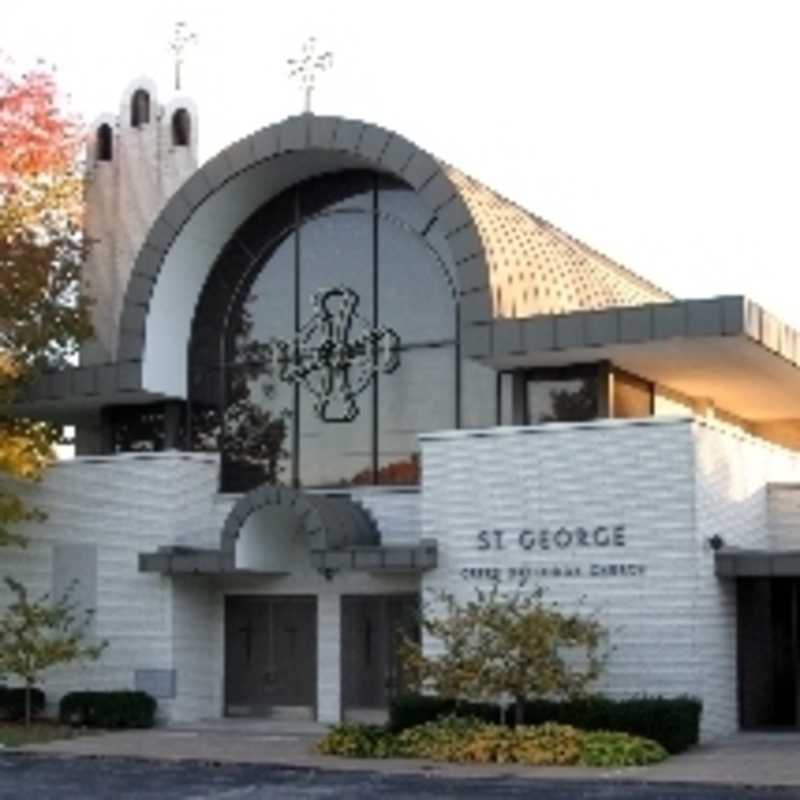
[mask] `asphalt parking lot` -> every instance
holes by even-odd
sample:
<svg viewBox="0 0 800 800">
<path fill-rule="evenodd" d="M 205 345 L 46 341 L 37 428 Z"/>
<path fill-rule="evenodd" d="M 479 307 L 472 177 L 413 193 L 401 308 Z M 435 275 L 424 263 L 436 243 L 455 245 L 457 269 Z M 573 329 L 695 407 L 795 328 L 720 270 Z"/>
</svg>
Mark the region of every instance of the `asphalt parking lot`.
<svg viewBox="0 0 800 800">
<path fill-rule="evenodd" d="M 487 800 L 534 798 L 541 800 L 721 800 L 725 798 L 747 800 L 780 800 L 800 797 L 800 789 L 794 788 L 648 783 L 602 781 L 544 780 L 508 776 L 457 778 L 449 776 L 414 774 L 387 774 L 369 771 L 340 771 L 263 765 L 197 762 L 4 754 L 0 756 L 0 799 L 34 798 L 41 800 L 83 800 L 90 798 L 122 800 L 288 800 L 295 798 L 365 800 L 388 798 L 399 800 L 444 800 L 448 798 Z"/>
</svg>

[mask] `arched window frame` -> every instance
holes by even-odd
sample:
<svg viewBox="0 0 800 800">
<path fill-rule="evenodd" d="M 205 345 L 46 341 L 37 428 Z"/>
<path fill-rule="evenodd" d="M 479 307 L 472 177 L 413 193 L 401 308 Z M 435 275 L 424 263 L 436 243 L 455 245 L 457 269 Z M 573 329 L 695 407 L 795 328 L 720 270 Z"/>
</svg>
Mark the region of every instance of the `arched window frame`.
<svg viewBox="0 0 800 800">
<path fill-rule="evenodd" d="M 103 123 L 98 128 L 96 133 L 95 148 L 95 154 L 97 162 L 111 162 L 113 159 L 113 131 L 111 125 L 107 123 Z"/>
<path fill-rule="evenodd" d="M 142 88 L 134 90 L 131 100 L 130 112 L 131 126 L 137 128 L 149 124 L 151 112 L 151 100 L 149 92 Z"/>
<path fill-rule="evenodd" d="M 172 114 L 171 121 L 171 139 L 173 147 L 189 147 L 191 143 L 191 116 L 186 108 L 179 108 Z"/>
<path fill-rule="evenodd" d="M 206 285 L 195 313 L 189 363 L 189 386 L 195 380 L 206 381 L 205 374 L 216 372 L 221 381 L 219 422 L 222 439 L 226 438 L 224 413 L 226 384 L 224 374 L 238 365 L 232 358 L 231 344 L 226 334 L 241 307 L 271 250 L 287 236 L 292 236 L 307 223 L 333 215 L 359 213 L 351 209 L 335 209 L 322 206 L 316 211 L 309 209 L 301 210 L 300 193 L 290 199 L 290 193 L 303 192 L 304 183 L 286 192 L 282 202 L 284 211 L 277 213 L 282 222 L 278 223 L 275 216 L 276 200 L 270 201 L 271 218 L 277 227 L 250 252 L 247 266 L 242 262 L 238 234 L 231 238 L 228 256 L 224 250 Z M 374 205 L 367 213 L 372 215 L 376 227 L 383 223 L 392 224 L 418 237 L 433 256 L 441 279 L 445 281 L 453 300 L 453 336 L 440 344 L 453 346 L 453 406 L 452 427 L 461 427 L 463 394 L 461 361 L 459 296 L 451 264 L 427 236 L 436 221 L 434 216 L 418 228 Z M 379 440 L 373 443 L 372 480 L 365 483 L 381 483 L 377 458 L 381 452 Z M 214 315 L 221 314 L 214 322 L 202 312 L 204 295 L 208 295 L 209 308 L 215 307 Z M 292 476 L 285 481 L 294 486 L 301 486 L 296 465 L 292 463 Z M 374 187 L 371 191 L 377 192 L 382 176 L 373 172 Z M 244 236 L 250 248 L 254 244 L 250 233 L 245 231 Z M 293 433 L 292 451 L 297 447 L 298 434 Z M 218 287 L 212 279 L 215 273 L 223 280 Z M 414 349 L 434 344 L 426 342 L 412 345 Z M 230 270 L 230 258 L 241 265 Z M 221 338 L 214 338 L 213 330 L 221 331 Z M 265 207 L 241 227 L 245 228 Z M 221 303 L 220 290 L 228 295 Z M 200 396 L 210 397 L 205 388 Z M 292 415 L 298 419 L 296 404 Z"/>
</svg>

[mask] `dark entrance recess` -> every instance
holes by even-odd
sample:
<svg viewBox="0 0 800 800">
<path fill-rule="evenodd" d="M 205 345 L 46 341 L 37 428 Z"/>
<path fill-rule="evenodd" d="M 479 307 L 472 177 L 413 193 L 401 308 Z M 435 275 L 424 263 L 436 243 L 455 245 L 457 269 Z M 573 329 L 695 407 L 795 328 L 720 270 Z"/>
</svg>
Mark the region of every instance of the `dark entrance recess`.
<svg viewBox="0 0 800 800">
<path fill-rule="evenodd" d="M 226 598 L 225 699 L 226 714 L 232 716 L 282 716 L 300 719 L 314 719 L 316 691 L 316 597 L 231 596 Z"/>
<path fill-rule="evenodd" d="M 793 727 L 800 725 L 798 710 L 800 706 L 800 579 L 791 577 L 739 577 L 737 583 L 738 654 L 740 724 L 742 728 Z"/>
<path fill-rule="evenodd" d="M 390 699 L 404 688 L 403 676 L 398 647 L 403 635 L 419 641 L 419 599 L 417 595 L 387 595 L 383 596 L 342 596 L 342 704 L 345 718 L 369 717 L 386 710 Z"/>
</svg>

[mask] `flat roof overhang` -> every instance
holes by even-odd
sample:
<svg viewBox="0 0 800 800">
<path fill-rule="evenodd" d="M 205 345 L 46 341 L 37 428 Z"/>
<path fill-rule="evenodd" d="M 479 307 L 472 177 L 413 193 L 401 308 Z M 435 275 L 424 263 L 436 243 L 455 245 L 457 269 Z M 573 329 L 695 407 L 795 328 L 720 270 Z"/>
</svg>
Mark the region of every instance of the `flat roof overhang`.
<svg viewBox="0 0 800 800">
<path fill-rule="evenodd" d="M 311 566 L 327 575 L 345 571 L 360 571 L 380 574 L 393 573 L 408 573 L 417 574 L 434 569 L 438 563 L 438 548 L 436 540 L 424 539 L 418 544 L 344 548 L 310 551 Z M 139 572 L 176 576 L 181 575 L 216 576 L 229 575 L 248 575 L 281 576 L 289 574 L 290 570 L 280 569 L 245 569 L 235 567 L 230 556 L 221 550 L 180 546 L 165 546 L 154 552 L 138 554 Z"/>
<path fill-rule="evenodd" d="M 800 550 L 784 551 L 750 550 L 731 548 L 721 550 L 715 553 L 715 574 L 722 578 L 751 577 L 800 577 Z"/>
<path fill-rule="evenodd" d="M 474 358 L 497 369 L 552 366 L 607 360 L 637 375 L 691 397 L 711 399 L 724 410 L 755 422 L 800 418 L 800 333 L 743 296 L 727 296 L 708 299 L 678 301 L 517 319 L 496 319 L 464 329 L 464 349 Z M 143 390 L 139 361 L 72 368 L 42 375 L 13 407 L 16 414 L 67 422 L 108 405 L 157 402 L 169 398 Z"/>
<path fill-rule="evenodd" d="M 28 416 L 64 424 L 69 424 L 89 415 L 96 414 L 105 406 L 120 405 L 148 404 L 166 400 L 166 396 L 142 390 L 140 376 L 141 362 L 126 361 L 122 362 L 75 366 L 43 373 L 22 389 L 20 395 L 11 408 L 13 414 L 17 416 Z"/>
<path fill-rule="evenodd" d="M 556 366 L 605 360 L 651 381 L 696 399 L 711 398 L 721 409 L 753 421 L 800 418 L 800 333 L 743 296 L 702 299 L 508 320 L 496 320 L 485 326 L 481 361 L 499 369 Z"/>
</svg>

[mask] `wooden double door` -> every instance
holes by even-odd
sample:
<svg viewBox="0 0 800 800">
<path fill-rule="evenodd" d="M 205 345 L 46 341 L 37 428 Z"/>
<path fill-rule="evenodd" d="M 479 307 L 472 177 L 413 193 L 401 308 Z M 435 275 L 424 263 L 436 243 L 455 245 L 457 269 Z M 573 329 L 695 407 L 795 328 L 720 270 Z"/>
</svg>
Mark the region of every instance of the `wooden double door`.
<svg viewBox="0 0 800 800">
<path fill-rule="evenodd" d="M 226 714 L 234 716 L 282 716 L 301 719 L 314 719 L 316 691 L 317 610 L 315 596 L 228 596 L 225 601 L 226 637 L 225 676 Z"/>
<path fill-rule="evenodd" d="M 419 598 L 417 594 L 401 595 L 355 595 L 342 597 L 342 703 L 345 717 L 358 718 L 359 714 L 385 711 L 391 697 L 405 689 L 399 646 L 403 636 L 419 641 Z"/>
</svg>

